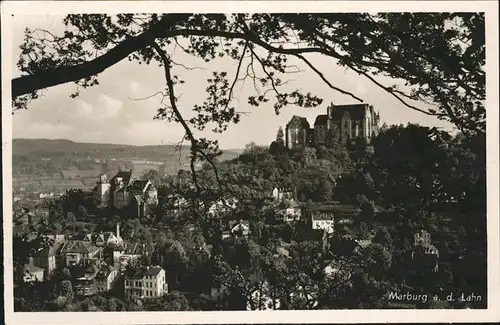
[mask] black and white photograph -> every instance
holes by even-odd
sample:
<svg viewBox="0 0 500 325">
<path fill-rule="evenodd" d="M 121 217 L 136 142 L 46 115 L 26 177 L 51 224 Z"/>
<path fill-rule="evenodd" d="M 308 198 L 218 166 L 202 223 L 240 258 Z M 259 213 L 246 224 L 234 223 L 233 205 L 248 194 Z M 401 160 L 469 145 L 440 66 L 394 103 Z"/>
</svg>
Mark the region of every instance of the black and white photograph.
<svg viewBox="0 0 500 325">
<path fill-rule="evenodd" d="M 2 2 L 2 104 L 5 303 L 11 323 L 149 323 L 342 322 L 347 320 L 384 321 L 406 310 L 414 310 L 410 318 L 446 321 L 459 312 L 463 320 L 499 320 L 500 291 L 498 198 L 498 3 L 490 1 L 396 2 L 372 1 L 242 2 L 56 1 Z"/>
</svg>

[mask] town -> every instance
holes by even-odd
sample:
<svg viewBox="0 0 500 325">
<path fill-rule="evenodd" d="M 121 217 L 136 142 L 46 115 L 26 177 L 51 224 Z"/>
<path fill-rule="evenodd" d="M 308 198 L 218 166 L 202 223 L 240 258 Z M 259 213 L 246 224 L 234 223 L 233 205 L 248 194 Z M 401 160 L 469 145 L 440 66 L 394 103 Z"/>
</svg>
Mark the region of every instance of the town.
<svg viewBox="0 0 500 325">
<path fill-rule="evenodd" d="M 457 186 L 464 176 L 451 171 L 463 167 L 450 165 L 448 157 L 461 153 L 449 147 L 464 148 L 464 144 L 447 133 L 416 125 L 398 126 L 380 125 L 380 116 L 369 104 L 330 105 L 326 108 L 327 114 L 318 116 L 312 128 L 306 118 L 295 115 L 269 146 L 250 144 L 237 157 L 197 166 L 195 178 L 189 169 L 181 169 L 176 173 L 161 173 L 153 167 L 138 173 L 132 168 L 97 174 L 93 185 L 31 195 L 25 189 L 14 191 L 14 247 L 15 307 L 19 311 L 223 310 L 358 308 L 458 308 L 471 305 L 464 301 L 450 303 L 443 299 L 439 303 L 411 301 L 403 303 L 389 299 L 388 292 L 410 292 L 440 295 L 468 292 L 481 292 L 483 281 L 470 266 L 483 262 L 471 245 L 481 228 L 481 221 L 468 221 L 475 230 L 465 229 L 456 217 L 461 213 L 478 213 L 470 202 L 473 189 Z M 423 149 L 429 155 L 417 159 Z"/>
</svg>

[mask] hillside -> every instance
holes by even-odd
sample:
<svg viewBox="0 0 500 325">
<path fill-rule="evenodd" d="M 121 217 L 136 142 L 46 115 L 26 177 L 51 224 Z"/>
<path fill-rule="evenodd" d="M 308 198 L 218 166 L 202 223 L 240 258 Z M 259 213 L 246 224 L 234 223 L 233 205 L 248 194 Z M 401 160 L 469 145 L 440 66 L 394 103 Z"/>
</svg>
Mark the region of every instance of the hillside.
<svg viewBox="0 0 500 325">
<path fill-rule="evenodd" d="M 87 188 L 94 185 L 99 173 L 105 173 L 111 175 L 119 170 L 134 170 L 134 174 L 139 176 L 152 170 L 156 170 L 161 174 L 175 175 L 180 169 L 189 169 L 190 160 L 189 156 L 190 150 L 186 145 L 180 150 L 173 145 L 158 145 L 138 146 L 118 144 L 107 144 L 75 142 L 63 139 L 50 140 L 46 139 L 13 139 L 13 179 L 15 187 L 31 188 L 44 191 L 59 191 L 74 188 Z M 235 159 L 241 152 L 228 150 L 222 154 L 221 161 Z M 198 163 L 197 168 L 202 167 Z"/>
<path fill-rule="evenodd" d="M 180 150 L 173 145 L 152 145 L 138 146 L 119 144 L 109 144 L 93 143 L 75 142 L 64 139 L 57 139 L 53 140 L 47 139 L 13 139 L 13 155 L 29 155 L 33 154 L 50 158 L 55 155 L 56 156 L 67 154 L 84 157 L 89 156 L 93 158 L 129 158 L 141 158 L 149 160 L 158 160 L 166 162 L 172 159 L 179 161 L 179 155 L 183 161 L 189 154 L 189 147 L 185 146 Z M 241 151 L 237 150 L 224 150 L 221 160 L 233 159 L 239 155 Z"/>
</svg>

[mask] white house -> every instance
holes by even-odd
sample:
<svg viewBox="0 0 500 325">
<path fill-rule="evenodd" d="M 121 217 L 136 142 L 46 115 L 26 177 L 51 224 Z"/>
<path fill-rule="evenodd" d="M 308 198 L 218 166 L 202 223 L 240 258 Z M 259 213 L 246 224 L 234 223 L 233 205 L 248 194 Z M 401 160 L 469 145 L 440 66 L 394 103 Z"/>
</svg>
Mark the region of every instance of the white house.
<svg viewBox="0 0 500 325">
<path fill-rule="evenodd" d="M 88 260 L 96 260 L 99 252 L 99 248 L 90 243 L 82 241 L 69 241 L 64 244 L 61 250 L 61 254 L 65 256 L 66 265 L 69 266 L 81 263 L 79 262 L 84 262 Z"/>
<path fill-rule="evenodd" d="M 26 264 L 24 267 L 23 281 L 26 283 L 37 282 L 42 282 L 44 279 L 44 269 L 32 265 Z"/>
<path fill-rule="evenodd" d="M 279 201 L 293 199 L 294 195 L 292 190 L 288 188 L 279 188 L 275 187 L 272 192 L 272 196 L 275 201 Z"/>
<path fill-rule="evenodd" d="M 95 283 L 97 291 L 98 292 L 106 292 L 112 289 L 115 283 L 118 278 L 119 272 L 118 274 L 118 269 L 114 267 L 105 265 L 107 266 L 102 267 L 96 275 L 95 279 Z"/>
<path fill-rule="evenodd" d="M 315 230 L 326 230 L 326 232 L 330 234 L 334 232 L 334 218 L 333 214 L 329 213 L 316 213 L 312 215 L 312 229 Z"/>
<path fill-rule="evenodd" d="M 208 212 L 211 215 L 215 215 L 219 213 L 223 213 L 227 212 L 231 210 L 235 210 L 236 209 L 239 202 L 239 200 L 235 198 L 227 198 L 223 200 L 222 199 L 214 203 L 209 207 Z"/>
<path fill-rule="evenodd" d="M 135 254 L 125 254 L 127 253 L 119 255 L 117 260 L 115 260 L 115 256 L 114 255 L 114 259 L 115 265 L 114 266 L 122 271 L 123 270 L 130 264 L 136 261 L 140 258 L 141 255 Z"/>
<path fill-rule="evenodd" d="M 125 296 L 129 298 L 149 299 L 161 297 L 168 292 L 168 286 L 166 280 L 166 274 L 164 269 L 158 266 L 151 267 L 147 267 L 129 270 L 128 274 L 125 274 L 124 282 L 125 290 Z"/>
<path fill-rule="evenodd" d="M 99 247 L 105 247 L 103 246 L 112 247 L 116 247 L 123 246 L 124 242 L 120 235 L 120 226 L 118 223 L 116 226 L 116 235 L 112 232 L 90 233 L 84 237 L 83 242 L 89 243 Z"/>
<path fill-rule="evenodd" d="M 237 222 L 234 221 L 230 222 L 229 226 L 229 230 L 224 231 L 221 238 L 225 239 L 229 238 L 232 236 L 238 236 L 247 237 L 250 233 L 250 226 L 248 221 L 244 220 L 241 220 Z"/>
<path fill-rule="evenodd" d="M 279 221 L 287 222 L 287 223 L 291 222 L 298 221 L 301 219 L 301 208 L 299 204 L 295 201 L 294 200 L 290 200 L 287 204 L 286 202 L 285 205 L 279 212 L 278 216 L 281 220 Z"/>
</svg>

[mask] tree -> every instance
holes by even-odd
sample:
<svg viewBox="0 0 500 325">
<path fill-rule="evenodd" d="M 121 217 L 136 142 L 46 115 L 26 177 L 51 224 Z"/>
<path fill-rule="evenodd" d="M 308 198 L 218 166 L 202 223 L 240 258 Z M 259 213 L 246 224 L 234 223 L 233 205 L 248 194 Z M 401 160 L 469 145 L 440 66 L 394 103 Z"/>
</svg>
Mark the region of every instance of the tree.
<svg viewBox="0 0 500 325">
<path fill-rule="evenodd" d="M 285 147 L 284 133 L 282 127 L 280 126 L 278 130 L 276 138 L 276 142 L 277 142 L 279 146 L 284 147 Z"/>
<path fill-rule="evenodd" d="M 72 296 L 73 292 L 72 285 L 70 280 L 63 280 L 61 283 L 61 287 L 60 292 L 61 290 L 61 295 L 66 296 Z"/>
<path fill-rule="evenodd" d="M 362 204 L 361 205 L 361 210 L 358 217 L 359 218 L 359 222 L 363 222 L 364 223 L 368 226 L 370 227 L 373 223 L 375 218 L 376 209 L 373 201 L 369 201 Z"/>
<path fill-rule="evenodd" d="M 230 122 L 238 123 L 240 115 L 231 104 L 236 83 L 253 78 L 275 95 L 274 106 L 277 113 L 286 105 L 317 106 L 323 101 L 313 94 L 299 91 L 284 92 L 282 78 L 290 71 L 292 59 L 311 70 L 333 90 L 361 101 L 359 97 L 332 84 L 307 56 L 310 52 L 320 54 L 363 76 L 410 108 L 451 122 L 461 129 L 485 132 L 485 73 L 483 69 L 485 60 L 484 13 L 392 13 L 374 14 L 358 13 L 348 14 L 326 13 L 322 14 L 123 14 L 112 17 L 105 14 L 69 14 L 64 20 L 65 32 L 58 36 L 49 31 L 27 30 L 18 66 L 23 75 L 12 80 L 12 92 L 15 108 L 26 108 L 29 100 L 37 97 L 42 89 L 70 82 L 86 88 L 98 84 L 98 74 L 126 58 L 144 64 L 158 63 L 163 66 L 168 92 L 169 106 L 160 108 L 157 118 L 174 120 L 182 124 L 195 153 L 217 143 L 196 140 L 188 126 L 204 129 L 208 122 L 215 122 L 217 131 L 224 131 Z M 193 109 L 200 114 L 186 122 L 176 106 L 175 85 L 184 81 L 173 75 L 173 46 L 181 41 L 187 54 L 199 57 L 209 62 L 218 58 L 227 57 L 238 62 L 235 79 L 231 82 L 226 71 L 215 71 L 212 78 L 208 80 L 210 90 L 206 101 Z M 408 82 L 406 88 L 384 85 L 374 77 L 381 74 L 394 79 L 400 78 Z M 259 91 L 260 95 L 248 97 L 248 103 L 255 106 L 270 101 L 269 92 Z M 414 106 L 409 100 L 419 100 L 437 103 L 437 108 L 425 109 Z M 260 65 L 262 75 L 242 75 L 245 66 Z M 287 41 L 291 46 L 275 46 Z"/>
<path fill-rule="evenodd" d="M 382 226 L 376 228 L 375 236 L 372 239 L 372 243 L 376 243 L 381 245 L 386 249 L 391 247 L 392 245 L 392 239 L 390 234 L 386 227 Z"/>
<path fill-rule="evenodd" d="M 88 213 L 86 208 L 82 205 L 80 207 L 79 205 L 78 211 L 79 215 L 83 220 L 87 220 L 88 216 Z"/>
</svg>

